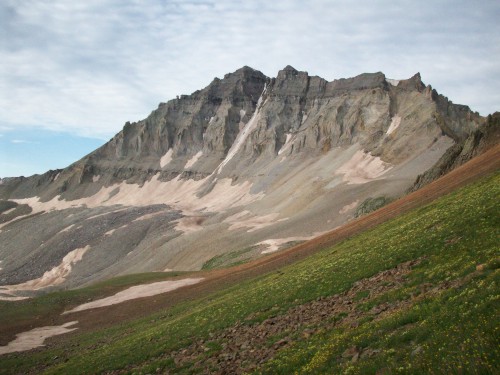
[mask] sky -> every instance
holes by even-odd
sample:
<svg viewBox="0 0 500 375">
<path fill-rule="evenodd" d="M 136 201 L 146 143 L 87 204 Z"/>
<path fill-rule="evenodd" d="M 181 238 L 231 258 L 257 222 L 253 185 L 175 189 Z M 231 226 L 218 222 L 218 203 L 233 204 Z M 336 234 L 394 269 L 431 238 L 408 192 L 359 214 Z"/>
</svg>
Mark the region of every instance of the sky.
<svg viewBox="0 0 500 375">
<path fill-rule="evenodd" d="M 467 105 L 484 116 L 500 109 L 500 2 L 496 0 L 469 1 L 447 0 L 396 1 L 392 0 L 251 0 L 185 0 L 1 0 L 0 5 L 0 177 L 29 175 L 67 166 L 103 144 L 122 128 L 125 122 L 142 120 L 161 103 L 205 87 L 214 79 L 247 65 L 273 78 L 286 64 L 329 80 L 351 77 L 366 72 L 382 71 L 390 79 L 408 78 L 420 71 L 423 80 L 455 103 Z"/>
</svg>

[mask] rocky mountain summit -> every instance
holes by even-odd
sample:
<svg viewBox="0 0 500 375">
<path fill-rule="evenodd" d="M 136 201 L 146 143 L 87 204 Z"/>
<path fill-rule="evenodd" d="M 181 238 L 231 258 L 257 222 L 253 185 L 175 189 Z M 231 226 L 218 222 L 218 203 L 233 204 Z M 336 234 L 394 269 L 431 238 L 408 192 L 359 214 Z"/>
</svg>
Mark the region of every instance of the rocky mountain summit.
<svg viewBox="0 0 500 375">
<path fill-rule="evenodd" d="M 465 142 L 484 127 L 487 120 L 465 106 L 454 104 L 422 81 L 419 73 L 406 80 L 390 80 L 382 73 L 370 73 L 331 82 L 287 66 L 272 79 L 247 66 L 213 81 L 205 88 L 161 104 L 145 119 L 136 123 L 126 123 L 122 131 L 101 147 L 63 170 L 50 171 L 41 175 L 0 180 L 0 277 L 0 299 L 22 298 L 44 288 L 81 286 L 116 275 L 143 271 L 190 270 L 241 262 L 304 240 L 341 225 L 355 216 L 357 209 L 368 199 L 395 200 L 414 185 L 416 177 L 431 169 L 449 149 Z"/>
</svg>

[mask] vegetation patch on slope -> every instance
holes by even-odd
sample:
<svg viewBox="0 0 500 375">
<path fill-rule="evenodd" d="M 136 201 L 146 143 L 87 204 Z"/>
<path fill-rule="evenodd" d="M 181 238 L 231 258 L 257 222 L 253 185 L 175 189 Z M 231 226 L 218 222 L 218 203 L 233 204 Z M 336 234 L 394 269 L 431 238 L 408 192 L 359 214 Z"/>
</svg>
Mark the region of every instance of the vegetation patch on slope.
<svg viewBox="0 0 500 375">
<path fill-rule="evenodd" d="M 214 256 L 203 264 L 201 270 L 208 270 L 218 268 L 234 266 L 240 264 L 244 263 L 249 260 L 255 257 L 259 252 L 259 246 L 253 246 L 215 256 Z"/>
<path fill-rule="evenodd" d="M 381 197 L 372 198 L 368 198 L 359 205 L 356 209 L 355 216 L 356 218 L 369 213 L 373 212 L 389 203 L 391 200 L 383 196 L 379 196 Z"/>
<path fill-rule="evenodd" d="M 333 247 L 325 249 L 300 262 L 260 277 L 130 323 L 125 323 L 103 331 L 70 336 L 61 344 L 55 343 L 49 349 L 0 357 L 0 373 L 38 372 L 55 373 L 95 373 L 108 371 L 131 373 L 171 372 L 188 374 L 225 370 L 231 373 L 245 372 L 284 373 L 500 373 L 499 336 L 497 321 L 500 294 L 498 289 L 500 257 L 498 246 L 500 222 L 500 172 L 496 174 Z"/>
</svg>

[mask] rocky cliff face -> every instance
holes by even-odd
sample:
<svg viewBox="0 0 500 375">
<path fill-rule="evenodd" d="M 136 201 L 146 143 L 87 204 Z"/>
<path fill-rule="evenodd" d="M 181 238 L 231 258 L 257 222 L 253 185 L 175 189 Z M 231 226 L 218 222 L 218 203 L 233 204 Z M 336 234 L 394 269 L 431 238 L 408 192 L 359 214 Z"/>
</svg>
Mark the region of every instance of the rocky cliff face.
<svg viewBox="0 0 500 375">
<path fill-rule="evenodd" d="M 4 290 L 4 295 L 18 295 L 34 289 L 33 280 L 44 288 L 50 285 L 76 286 L 121 273 L 166 269 L 198 269 L 213 256 L 238 251 L 245 259 L 332 228 L 353 217 L 360 202 L 382 196 L 391 199 L 403 194 L 419 175 L 430 169 L 450 147 L 464 141 L 487 121 L 464 106 L 455 105 L 422 82 L 419 73 L 406 80 L 389 80 L 381 73 L 363 74 L 353 78 L 328 81 L 287 66 L 271 79 L 247 66 L 214 81 L 206 88 L 161 104 L 143 121 L 125 124 L 124 129 L 102 147 L 65 169 L 25 178 L 1 180 L 0 199 L 6 201 L 0 214 L 0 284 L 17 284 Z M 54 282 L 47 281 L 46 271 L 67 269 L 71 269 Z"/>
<path fill-rule="evenodd" d="M 36 195 L 48 200 L 57 195 L 69 200 L 94 194 L 97 188 L 123 181 L 140 184 L 159 173 L 163 182 L 180 175 L 184 178 L 200 179 L 209 175 L 219 168 L 224 177 L 259 173 L 260 167 L 279 157 L 283 158 L 303 153 L 318 155 L 335 148 L 359 143 L 365 151 L 389 163 L 399 163 L 425 150 L 443 134 L 458 143 L 465 140 L 485 120 L 465 106 L 453 104 L 429 86 L 424 86 L 418 73 L 410 79 L 398 81 L 389 80 L 381 73 L 367 74 L 330 82 L 288 66 L 271 79 L 246 66 L 220 79 L 216 78 L 204 89 L 159 105 L 145 120 L 135 123 L 126 123 L 122 131 L 103 146 L 68 168 L 29 178 L 11 179 L 0 186 L 0 198 L 24 198 Z M 246 131 L 235 144 L 236 139 L 246 125 Z"/>
<path fill-rule="evenodd" d="M 434 166 L 417 177 L 415 184 L 409 190 L 409 192 L 415 191 L 427 184 L 435 180 L 472 159 L 495 145 L 500 144 L 500 112 L 488 116 L 486 124 L 470 133 L 466 139 L 462 140 L 450 147 L 436 163 Z"/>
</svg>

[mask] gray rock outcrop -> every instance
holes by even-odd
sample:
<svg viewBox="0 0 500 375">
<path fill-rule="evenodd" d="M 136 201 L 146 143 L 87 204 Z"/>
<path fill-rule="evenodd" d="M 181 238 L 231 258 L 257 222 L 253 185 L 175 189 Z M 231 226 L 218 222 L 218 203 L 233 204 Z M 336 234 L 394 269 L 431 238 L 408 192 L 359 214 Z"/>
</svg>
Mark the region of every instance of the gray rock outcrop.
<svg viewBox="0 0 500 375">
<path fill-rule="evenodd" d="M 419 73 L 408 79 L 395 81 L 378 72 L 330 82 L 287 66 L 272 79 L 247 66 L 213 81 L 205 88 L 161 104 L 143 121 L 125 124 L 122 130 L 104 145 L 66 168 L 28 177 L 5 178 L 0 180 L 0 285 L 11 285 L 0 290 L 0 298 L 11 298 L 49 287 L 76 287 L 114 276 L 135 272 L 199 269 L 212 259 L 231 259 L 231 254 L 249 254 L 253 257 L 311 237 L 342 224 L 358 215 L 378 207 L 373 197 L 384 197 L 384 202 L 399 197 L 411 188 L 415 189 L 474 156 L 492 142 L 498 143 L 498 113 L 485 119 L 467 107 L 454 104 L 423 83 Z"/>
</svg>

